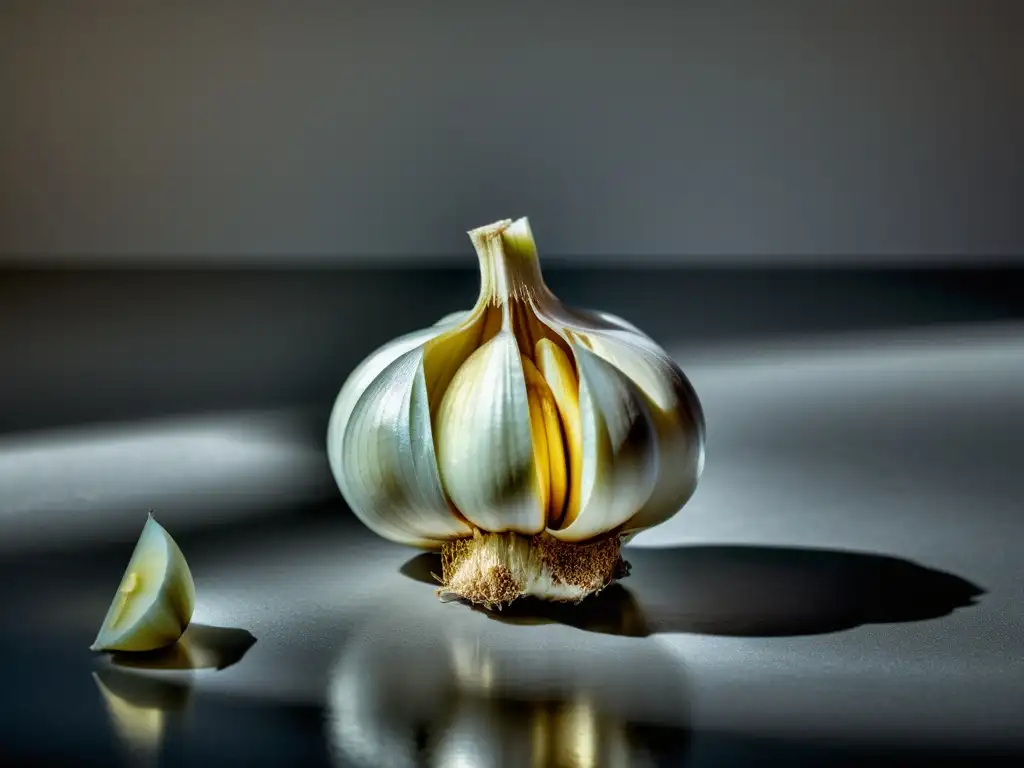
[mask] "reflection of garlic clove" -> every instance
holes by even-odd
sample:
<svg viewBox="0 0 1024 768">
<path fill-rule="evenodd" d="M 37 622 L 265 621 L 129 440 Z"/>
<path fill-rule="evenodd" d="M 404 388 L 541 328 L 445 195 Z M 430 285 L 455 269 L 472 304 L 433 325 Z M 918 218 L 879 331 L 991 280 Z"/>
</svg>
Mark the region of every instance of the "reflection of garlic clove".
<svg viewBox="0 0 1024 768">
<path fill-rule="evenodd" d="M 189 706 L 192 690 L 190 685 L 180 685 L 135 674 L 119 673 L 109 669 L 91 673 L 101 695 L 114 732 L 125 749 L 131 762 L 144 765 L 157 764 L 169 717 L 181 715 Z"/>
<path fill-rule="evenodd" d="M 95 651 L 150 651 L 171 645 L 179 639 L 191 620 L 195 603 L 195 589 L 191 572 L 178 546 L 164 528 L 150 514 L 142 531 L 121 582 L 91 649 Z"/>
<path fill-rule="evenodd" d="M 485 604 L 505 604 L 525 594 L 553 600 L 577 600 L 605 587 L 621 569 L 620 546 L 623 539 L 672 517 L 691 497 L 704 467 L 704 414 L 693 388 L 665 351 L 633 325 L 610 314 L 569 309 L 545 286 L 528 220 L 502 221 L 469 232 L 480 262 L 481 292 L 471 311 L 451 313 L 430 328 L 401 337 L 371 354 L 348 379 L 335 402 L 328 430 L 328 457 L 340 490 L 357 516 L 371 529 L 391 541 L 443 552 L 443 592 Z"/>
</svg>

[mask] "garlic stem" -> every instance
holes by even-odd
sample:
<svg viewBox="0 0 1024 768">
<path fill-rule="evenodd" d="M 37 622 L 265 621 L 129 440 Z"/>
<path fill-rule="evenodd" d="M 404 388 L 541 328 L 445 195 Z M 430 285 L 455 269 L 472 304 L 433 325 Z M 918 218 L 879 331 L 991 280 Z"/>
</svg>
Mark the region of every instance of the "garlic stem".
<svg viewBox="0 0 1024 768">
<path fill-rule="evenodd" d="M 502 308 L 505 329 L 509 329 L 511 318 L 510 300 L 526 302 L 531 300 L 553 298 L 543 279 L 538 255 L 528 223 L 524 218 L 515 222 L 504 220 L 472 230 L 468 233 L 478 256 L 481 284 L 478 304 L 495 305 Z"/>
</svg>

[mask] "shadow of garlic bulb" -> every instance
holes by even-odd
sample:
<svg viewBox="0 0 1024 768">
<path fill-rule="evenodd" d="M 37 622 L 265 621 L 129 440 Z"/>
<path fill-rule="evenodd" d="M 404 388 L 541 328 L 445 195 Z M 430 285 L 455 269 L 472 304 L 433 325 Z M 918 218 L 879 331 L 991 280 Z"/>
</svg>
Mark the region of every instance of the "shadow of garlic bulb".
<svg viewBox="0 0 1024 768">
<path fill-rule="evenodd" d="M 669 519 L 691 498 L 704 465 L 705 416 L 693 388 L 665 351 L 635 326 L 609 314 L 568 308 L 545 285 L 529 222 L 505 220 L 468 232 L 479 258 L 481 290 L 474 308 L 445 317 L 434 326 L 402 336 L 371 354 L 349 377 L 335 402 L 328 430 L 328 460 L 344 498 L 361 521 L 385 539 L 442 553 L 441 594 L 498 607 L 524 595 L 574 602 L 602 589 L 622 572 L 621 544 L 635 533 Z"/>
</svg>

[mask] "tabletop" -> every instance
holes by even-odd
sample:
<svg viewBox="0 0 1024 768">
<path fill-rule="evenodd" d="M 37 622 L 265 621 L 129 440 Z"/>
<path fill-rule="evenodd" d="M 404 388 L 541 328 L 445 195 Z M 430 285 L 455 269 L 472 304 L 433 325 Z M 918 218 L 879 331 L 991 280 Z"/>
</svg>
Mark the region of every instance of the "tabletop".
<svg viewBox="0 0 1024 768">
<path fill-rule="evenodd" d="M 694 499 L 671 520 L 638 536 L 625 550 L 631 574 L 579 607 L 518 603 L 497 614 L 437 599 L 437 557 L 380 540 L 355 520 L 330 482 L 317 429 L 305 430 L 301 408 L 208 417 L 202 422 L 150 421 L 0 439 L 4 503 L 0 565 L 7 616 L 1 638 L 0 755 L 19 764 L 446 766 L 1013 764 L 1024 754 L 1024 583 L 1019 554 L 1024 537 L 1024 334 L 1020 325 L 1007 320 L 718 342 L 707 346 L 658 338 L 689 374 L 709 418 L 706 470 Z M 181 545 L 196 581 L 197 613 L 179 648 L 139 657 L 90 653 L 88 649 L 150 508 Z"/>
</svg>

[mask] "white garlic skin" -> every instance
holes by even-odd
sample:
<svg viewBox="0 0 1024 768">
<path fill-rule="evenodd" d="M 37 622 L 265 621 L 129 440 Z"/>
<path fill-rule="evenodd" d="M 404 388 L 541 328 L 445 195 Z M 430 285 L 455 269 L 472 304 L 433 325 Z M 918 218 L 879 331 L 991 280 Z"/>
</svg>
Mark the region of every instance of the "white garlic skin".
<svg viewBox="0 0 1024 768">
<path fill-rule="evenodd" d="M 402 336 L 373 352 L 351 374 L 337 397 L 327 430 L 328 461 L 343 497 L 362 522 L 386 540 L 437 551 L 445 541 L 472 536 L 475 530 L 548 535 L 566 542 L 585 542 L 611 532 L 626 537 L 674 516 L 694 493 L 704 465 L 705 423 L 700 401 L 684 374 L 664 350 L 634 325 L 607 313 L 572 309 L 562 304 L 544 284 L 529 223 L 524 219 L 498 222 L 469 232 L 480 260 L 481 295 L 472 310 L 450 314 L 431 327 Z M 553 408 L 561 420 L 549 420 Z"/>
</svg>

